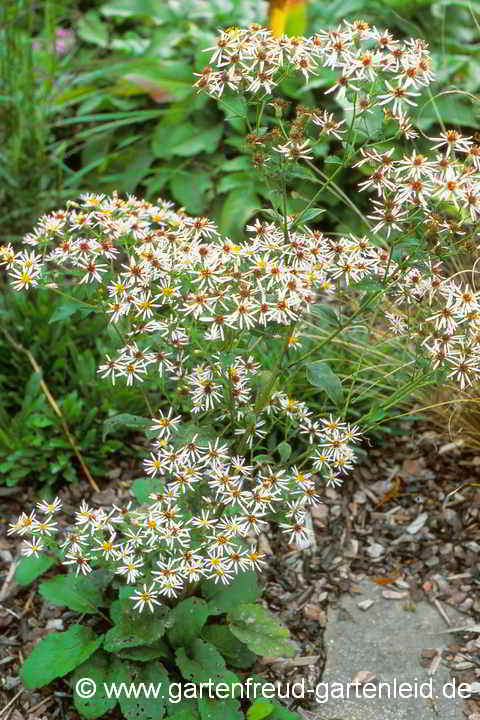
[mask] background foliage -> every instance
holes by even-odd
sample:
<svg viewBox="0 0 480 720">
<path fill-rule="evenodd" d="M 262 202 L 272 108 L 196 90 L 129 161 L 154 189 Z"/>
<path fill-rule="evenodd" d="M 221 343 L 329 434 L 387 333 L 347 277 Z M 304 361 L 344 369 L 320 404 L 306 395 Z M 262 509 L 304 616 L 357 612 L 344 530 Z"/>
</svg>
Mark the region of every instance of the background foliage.
<svg viewBox="0 0 480 720">
<path fill-rule="evenodd" d="M 244 154 L 246 133 L 238 97 L 217 103 L 192 88 L 193 74 L 205 66 L 218 28 L 268 22 L 268 5 L 254 0 L 194 0 L 159 2 L 152 0 L 50 0 L 35 5 L 29 0 L 9 0 L 0 7 L 0 212 L 4 241 L 17 242 L 33 225 L 38 216 L 84 191 L 132 193 L 154 201 L 159 194 L 185 207 L 189 213 L 213 216 L 223 233 L 238 239 L 246 221 L 269 201 L 269 191 L 261 172 L 253 172 Z M 119 413 L 145 414 L 129 389 L 113 390 L 95 377 L 103 347 L 98 335 L 99 321 L 93 314 L 65 311 L 60 299 L 37 292 L 23 297 L 7 289 L 0 277 L 0 320 L 17 346 L 0 333 L 0 479 L 14 485 L 33 469 L 41 485 L 77 479 L 79 466 L 59 416 L 53 410 L 27 355 L 18 350 L 18 343 L 31 352 L 43 370 L 43 375 L 91 471 L 99 476 L 106 471 L 105 461 L 114 451 L 130 458 L 136 442 L 119 425 L 105 434 L 105 423 Z M 419 108 L 421 130 L 433 134 L 442 122 L 472 136 L 480 130 L 480 2 L 464 0 L 340 0 L 322 3 L 313 0 L 307 6 L 305 35 L 358 17 L 392 30 L 398 37 L 424 37 L 431 45 L 437 79 L 430 96 Z M 362 327 L 332 345 L 324 359 L 334 361 L 340 377 L 355 375 L 364 390 L 364 416 L 375 398 L 388 416 L 409 409 L 413 398 L 394 393 L 399 374 L 408 373 L 409 349 L 383 340 L 380 323 L 376 345 L 365 347 Z M 293 105 L 321 106 L 337 112 L 341 109 L 322 91 L 331 78 L 325 69 L 305 88 L 286 82 L 281 91 Z M 357 215 L 334 193 L 325 196 L 321 227 L 330 232 L 362 232 Z M 310 199 L 317 187 L 307 171 L 289 188 L 291 213 Z M 362 168 L 337 175 L 337 184 L 361 209 L 367 198 L 355 194 Z M 322 144 L 315 162 L 327 176 L 335 169 L 335 143 Z M 326 332 L 333 319 L 326 308 L 312 318 L 312 334 Z M 312 388 L 296 383 L 295 391 L 300 400 Z M 323 393 L 318 403 L 328 410 L 329 397 Z"/>
</svg>

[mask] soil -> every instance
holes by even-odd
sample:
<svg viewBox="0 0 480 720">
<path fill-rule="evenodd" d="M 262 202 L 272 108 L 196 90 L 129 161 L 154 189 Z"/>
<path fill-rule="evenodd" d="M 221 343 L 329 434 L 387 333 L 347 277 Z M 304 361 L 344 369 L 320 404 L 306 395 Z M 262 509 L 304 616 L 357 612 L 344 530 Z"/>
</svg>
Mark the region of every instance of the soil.
<svg viewBox="0 0 480 720">
<path fill-rule="evenodd" d="M 359 593 L 359 582 L 366 579 L 384 587 L 384 596 L 398 601 L 398 592 L 412 607 L 420 600 L 428 600 L 441 614 L 443 606 L 452 605 L 465 616 L 466 623 L 480 623 L 480 453 L 463 449 L 427 426 L 405 426 L 404 434 L 383 445 L 368 448 L 368 460 L 358 466 L 341 488 L 325 490 L 324 502 L 313 510 L 314 545 L 302 552 L 288 545 L 275 527 L 260 537 L 261 550 L 268 555 L 269 564 L 261 579 L 264 584 L 263 602 L 286 624 L 299 647 L 295 659 L 262 658 L 248 674 L 260 673 L 268 679 L 283 682 L 304 679 L 313 687 L 321 680 L 326 657 L 323 642 L 328 607 L 344 593 Z M 0 488 L 0 504 L 4 507 L 0 519 L 0 625 L 0 720 L 79 720 L 72 706 L 70 685 L 64 678 L 36 691 L 24 689 L 17 672 L 37 641 L 49 632 L 66 629 L 79 620 L 79 614 L 46 604 L 36 590 L 36 584 L 27 587 L 15 585 L 12 572 L 22 538 L 6 536 L 7 525 L 34 502 L 34 488 Z M 67 510 L 77 508 L 81 497 L 100 507 L 129 500 L 130 470 L 126 467 L 113 470 L 101 493 L 93 493 L 87 482 L 64 488 L 61 492 Z M 445 660 L 463 672 L 462 682 L 480 681 L 480 635 L 454 639 Z M 292 700 L 289 705 L 307 719 L 316 716 L 309 700 Z M 480 700 L 466 702 L 472 718 L 480 711 Z M 121 717 L 116 710 L 104 716 L 107 720 Z"/>
</svg>

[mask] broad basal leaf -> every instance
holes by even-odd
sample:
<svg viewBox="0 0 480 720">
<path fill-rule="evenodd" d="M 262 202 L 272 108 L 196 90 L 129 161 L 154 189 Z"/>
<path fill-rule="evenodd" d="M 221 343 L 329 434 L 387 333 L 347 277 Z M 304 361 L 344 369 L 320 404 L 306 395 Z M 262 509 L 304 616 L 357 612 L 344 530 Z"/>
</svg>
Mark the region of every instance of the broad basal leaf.
<svg viewBox="0 0 480 720">
<path fill-rule="evenodd" d="M 167 628 L 171 626 L 172 621 L 169 617 L 170 609 L 165 606 L 156 606 L 153 613 L 149 611 L 141 613 L 133 609 L 133 602 L 129 600 L 117 600 L 112 605 L 110 612 L 115 625 L 105 634 L 104 647 L 108 652 L 117 652 L 122 649 L 152 644 L 164 635 Z"/>
<path fill-rule="evenodd" d="M 291 657 L 295 655 L 296 649 L 295 643 L 289 639 L 289 630 L 280 624 L 262 605 L 249 603 L 240 605 L 229 613 L 228 619 L 231 632 L 250 649 L 258 655 L 274 657 Z"/>
<path fill-rule="evenodd" d="M 33 582 L 38 577 L 44 573 L 56 563 L 56 559 L 46 555 L 42 555 L 37 558 L 33 557 L 26 557 L 21 559 L 15 571 L 15 581 L 20 585 L 27 585 Z"/>
<path fill-rule="evenodd" d="M 164 714 L 165 706 L 168 695 L 169 680 L 167 672 L 161 663 L 154 662 L 138 666 L 132 666 L 131 682 L 138 689 L 143 682 L 144 689 L 148 689 L 148 693 L 144 691 L 135 693 L 130 693 L 129 699 L 124 692 L 118 700 L 125 720 L 161 720 Z"/>
<path fill-rule="evenodd" d="M 22 666 L 20 673 L 22 680 L 26 687 L 31 689 L 41 687 L 47 684 L 57 677 L 63 677 L 85 661 L 101 644 L 104 636 L 98 636 L 89 628 L 79 625 L 73 625 L 67 631 L 59 633 L 55 632 L 50 634 L 41 640 L 35 647 L 33 651 Z"/>
<path fill-rule="evenodd" d="M 172 647 L 189 646 L 194 639 L 198 637 L 210 613 L 208 604 L 200 598 L 192 597 L 182 601 L 171 611 L 169 619 L 173 624 L 167 633 L 168 639 Z"/>
<path fill-rule="evenodd" d="M 73 699 L 75 707 L 82 717 L 92 720 L 103 715 L 114 708 L 117 703 L 117 699 L 114 694 L 109 698 L 106 693 L 104 683 L 108 686 L 113 683 L 120 685 L 121 681 L 127 684 L 130 680 L 127 668 L 117 657 L 110 655 L 99 649 L 85 662 L 76 668 L 71 680 L 73 691 Z M 76 684 L 86 677 L 95 683 L 95 693 L 90 697 L 82 697 L 76 690 L 82 691 L 82 686 Z M 89 689 L 87 684 L 83 689 Z"/>
<path fill-rule="evenodd" d="M 215 646 L 226 660 L 228 664 L 234 667 L 245 669 L 254 665 L 256 660 L 256 655 L 249 650 L 237 637 L 235 637 L 227 625 L 211 624 L 204 627 L 202 631 L 202 638 Z"/>
<path fill-rule="evenodd" d="M 231 611 L 241 603 L 255 602 L 260 594 L 257 582 L 257 576 L 255 572 L 251 571 L 238 573 L 232 582 L 225 586 L 217 584 L 212 581 L 204 581 L 201 585 L 201 591 L 203 596 L 209 600 L 209 604 L 210 614 L 219 614 Z"/>
<path fill-rule="evenodd" d="M 55 605 L 65 606 L 72 610 L 83 613 L 94 613 L 100 606 L 105 604 L 103 596 L 103 592 L 111 579 L 112 574 L 101 570 L 92 572 L 88 577 L 79 576 L 75 574 L 61 575 L 41 583 L 39 587 L 40 594 L 49 602 Z"/>
<path fill-rule="evenodd" d="M 196 639 L 188 650 L 182 647 L 177 649 L 175 656 L 176 662 L 185 680 L 197 683 L 205 683 L 211 680 L 216 684 L 221 682 L 228 683 L 233 683 L 238 682 L 238 677 L 232 672 L 227 670 L 224 659 L 213 645 L 200 639 Z"/>
<path fill-rule="evenodd" d="M 240 708 L 240 704 L 237 699 L 231 698 L 222 699 L 218 698 L 200 698 L 198 701 L 198 708 L 201 720 L 244 720 L 244 715 Z"/>
</svg>

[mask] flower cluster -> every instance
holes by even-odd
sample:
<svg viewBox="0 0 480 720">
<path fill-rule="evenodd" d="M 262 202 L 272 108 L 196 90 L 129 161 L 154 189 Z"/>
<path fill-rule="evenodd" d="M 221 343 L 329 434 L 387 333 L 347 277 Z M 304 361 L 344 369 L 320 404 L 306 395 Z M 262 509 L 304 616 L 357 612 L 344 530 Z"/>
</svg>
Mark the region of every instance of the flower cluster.
<svg viewBox="0 0 480 720">
<path fill-rule="evenodd" d="M 273 514 L 289 542 L 305 547 L 310 541 L 309 509 L 319 501 L 320 484 L 339 486 L 356 461 L 355 447 L 361 430 L 339 418 L 318 416 L 306 403 L 275 387 L 286 361 L 313 354 L 305 323 L 316 302 L 344 304 L 350 297 L 363 299 L 361 281 L 373 281 L 393 334 L 413 340 L 431 356 L 432 372 L 441 367 L 464 388 L 480 373 L 480 305 L 477 292 L 454 278 L 445 277 L 443 264 L 432 261 L 425 250 L 450 251 L 457 237 L 474 236 L 480 215 L 480 146 L 450 129 L 432 140 L 431 154 L 403 154 L 368 143 L 351 153 L 363 156 L 354 164 L 369 175 L 359 189 L 373 191 L 371 233 L 385 235 L 381 247 L 364 235 L 329 236 L 304 224 L 304 212 L 275 222 L 256 219 L 246 226 L 247 239 L 237 244 L 222 235 L 208 217 L 191 217 L 168 202 L 88 193 L 59 211 L 44 215 L 24 240 L 27 248 L 17 251 L 10 245 L 0 247 L 0 261 L 16 290 L 47 286 L 55 291 L 66 274 L 78 301 L 103 312 L 120 342 L 97 368 L 101 378 L 136 386 L 152 375 L 165 396 L 177 398 L 151 420 L 155 439 L 143 470 L 159 486 L 144 506 L 95 510 L 83 503 L 61 544 L 63 561 L 85 575 L 95 566 L 105 566 L 144 588 L 132 596 L 139 611 L 158 603 L 158 596 L 175 597 L 188 585 L 204 578 L 227 584 L 241 570 L 260 568 L 265 561 L 255 542 Z M 221 32 L 210 65 L 201 75 L 196 86 L 218 97 L 226 88 L 267 95 L 293 67 L 307 79 L 322 66 L 342 72 L 331 92 L 358 92 L 358 114 L 386 105 L 407 138 L 416 136 L 404 109 L 433 78 L 427 46 L 417 39 L 401 43 L 365 23 L 346 24 L 310 38 L 276 38 L 260 26 Z M 266 132 L 260 125 L 246 137 L 259 158 L 268 142 L 281 163 L 313 159 L 312 146 L 306 132 L 309 122 L 342 143 L 346 128 L 326 110 L 297 107 L 296 119 Z M 54 547 L 59 500 L 22 515 L 8 531 L 31 536 L 23 552 L 29 556 Z M 279 470 L 269 456 L 256 455 L 271 449 L 271 428 L 281 428 L 287 460 Z M 394 251 L 398 233 L 405 231 L 422 248 L 417 261 Z M 308 446 L 288 466 L 292 442 Z M 268 102 L 280 119 L 283 100 Z"/>
<path fill-rule="evenodd" d="M 373 231 L 385 230 L 388 237 L 392 231 L 407 230 L 426 239 L 432 249 L 448 253 L 458 244 L 470 240 L 475 243 L 480 219 L 480 145 L 454 130 L 449 130 L 432 139 L 432 151 L 428 155 L 412 152 L 396 159 L 393 149 L 380 154 L 375 148 L 361 149 L 362 158 L 356 165 L 370 164 L 373 171 L 359 189 L 376 191 L 378 199 L 372 202 L 376 210 L 368 217 L 376 222 Z M 458 382 L 462 390 L 476 380 L 480 371 L 480 302 L 478 293 L 470 283 L 443 275 L 441 262 L 434 265 L 424 263 L 404 274 L 404 282 L 393 290 L 393 301 L 398 310 L 388 316 L 394 334 L 416 334 L 425 350 L 432 355 L 432 368 L 446 368 L 448 377 Z M 392 261 L 389 269 L 394 276 L 401 272 L 399 265 Z M 412 305 L 423 301 L 421 309 L 412 312 Z"/>
<path fill-rule="evenodd" d="M 197 88 L 215 97 L 221 97 L 225 90 L 268 96 L 283 79 L 293 72 L 301 73 L 306 82 L 325 68 L 339 72 L 336 81 L 326 92 L 344 96 L 349 89 L 358 93 L 357 114 L 371 112 L 374 106 L 386 106 L 390 117 L 395 118 L 408 138 L 417 135 L 411 128 L 406 112 L 407 107 L 416 104 L 414 98 L 434 80 L 427 42 L 419 39 L 411 39 L 401 43 L 387 31 L 382 31 L 362 21 L 345 22 L 336 29 L 322 31 L 309 38 L 299 37 L 275 37 L 268 29 L 253 24 L 248 29 L 232 28 L 220 32 L 208 66 L 198 75 Z"/>
<path fill-rule="evenodd" d="M 239 571 L 259 569 L 265 564 L 264 555 L 255 548 L 256 538 L 266 526 L 269 513 L 281 511 L 286 519 L 279 525 L 290 541 L 302 547 L 311 543 L 306 515 L 310 506 L 319 502 L 316 477 L 293 466 L 288 470 L 273 471 L 268 465 L 257 469 L 247 465 L 244 457 L 230 455 L 226 444 L 221 445 L 218 439 L 205 445 L 196 442 L 196 436 L 179 448 L 163 442 L 175 434 L 178 421 L 169 414 L 156 419 L 153 427 L 158 433 L 151 459 L 145 461 L 146 472 L 153 476 L 162 475 L 161 489 L 149 495 L 149 504 L 135 508 L 113 506 L 112 510 L 93 509 L 83 502 L 75 515 L 75 523 L 66 531 L 61 543 L 55 543 L 62 551 L 63 563 L 74 567 L 77 573 L 87 574 L 96 566 L 108 567 L 132 584 L 144 582 L 144 590 L 132 596 L 141 611 L 146 603 L 152 609 L 157 596 L 176 597 L 187 584 L 195 583 L 204 578 L 228 584 Z M 351 447 L 360 437 L 359 429 L 331 417 L 304 427 L 319 443 L 322 455 L 317 457 L 318 468 L 324 464 L 333 468 L 350 466 L 355 456 Z M 53 516 L 61 509 L 61 501 L 57 499 L 52 503 L 41 502 L 29 515 L 23 513 L 7 532 L 31 536 L 22 552 L 29 557 L 56 546 L 52 535 L 60 530 Z M 289 402 L 280 392 L 274 400 L 290 413 L 306 417 L 305 406 Z"/>
</svg>

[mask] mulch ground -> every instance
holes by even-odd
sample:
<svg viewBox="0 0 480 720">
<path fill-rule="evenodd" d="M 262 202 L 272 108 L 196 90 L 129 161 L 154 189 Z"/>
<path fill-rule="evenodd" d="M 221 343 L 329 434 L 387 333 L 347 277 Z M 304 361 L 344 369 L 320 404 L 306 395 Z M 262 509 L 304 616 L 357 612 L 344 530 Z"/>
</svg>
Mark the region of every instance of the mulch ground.
<svg viewBox="0 0 480 720">
<path fill-rule="evenodd" d="M 477 624 L 479 633 L 452 633 L 452 641 L 443 659 L 460 682 L 480 682 L 480 452 L 465 450 L 425 426 L 410 427 L 401 435 L 381 446 L 368 448 L 368 461 L 358 466 L 341 489 L 327 489 L 323 504 L 314 509 L 315 544 L 307 551 L 295 551 L 274 528 L 261 537 L 262 550 L 269 555 L 269 565 L 263 576 L 265 604 L 287 625 L 299 648 L 295 659 L 262 658 L 248 674 L 259 673 L 272 680 L 283 682 L 305 679 L 312 687 L 321 680 L 325 659 L 323 636 L 329 604 L 335 603 L 342 593 L 359 593 L 358 582 L 365 577 L 384 587 L 384 596 L 412 611 L 421 599 L 433 604 L 449 628 L 448 606 L 452 606 L 465 615 L 465 625 Z M 12 569 L 19 555 L 19 538 L 5 537 L 8 524 L 33 503 L 33 490 L 0 488 L 0 502 L 3 506 L 0 519 L 0 720 L 78 720 L 71 702 L 71 690 L 66 680 L 61 679 L 37 691 L 24 690 L 17 672 L 37 641 L 49 632 L 65 629 L 79 620 L 79 614 L 46 604 L 33 587 L 19 587 L 12 579 Z M 92 494 L 87 483 L 68 487 L 61 492 L 67 506 L 77 507 L 82 496 L 98 505 L 120 504 L 129 497 L 129 482 L 118 480 L 118 470 L 112 473 L 113 478 L 101 493 Z M 316 717 L 308 701 L 292 701 L 291 706 L 307 718 Z M 480 701 L 472 699 L 465 703 L 471 720 L 480 720 Z M 426 666 L 433 661 L 427 650 L 422 661 Z M 115 710 L 104 718 L 120 718 Z"/>
</svg>

